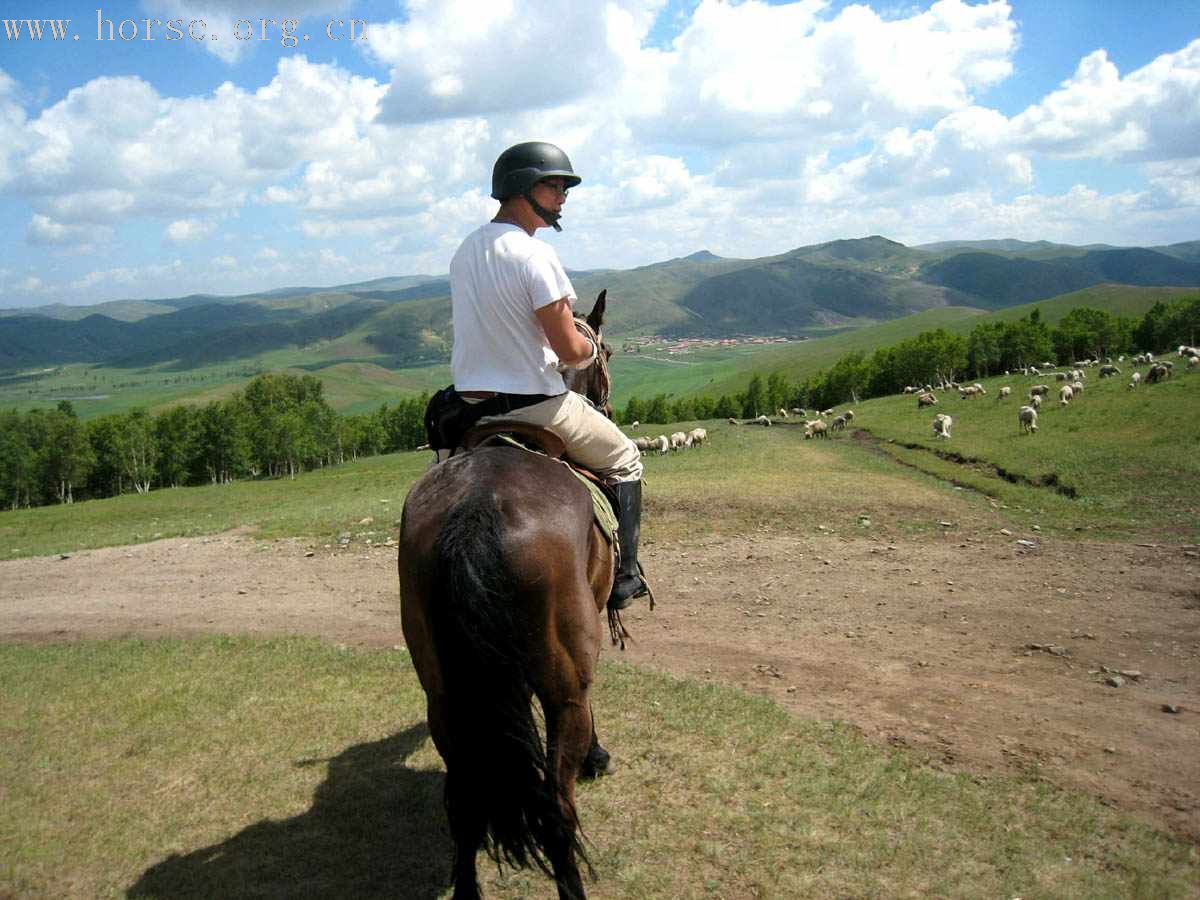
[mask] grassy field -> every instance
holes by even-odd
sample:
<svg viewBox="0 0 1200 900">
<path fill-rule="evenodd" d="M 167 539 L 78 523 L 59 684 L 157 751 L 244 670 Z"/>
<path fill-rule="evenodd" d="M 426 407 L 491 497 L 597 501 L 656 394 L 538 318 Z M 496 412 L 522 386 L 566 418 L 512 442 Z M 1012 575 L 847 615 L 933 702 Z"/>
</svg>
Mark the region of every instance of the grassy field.
<svg viewBox="0 0 1200 900">
<path fill-rule="evenodd" d="M 373 531 L 376 540 L 395 532 L 404 496 L 413 480 L 426 468 L 430 457 L 428 453 L 409 453 L 370 458 L 288 479 L 238 482 L 229 485 L 165 489 L 67 505 L 0 512 L 0 559 L 65 552 L 88 548 L 136 543 L 166 537 L 212 534 L 247 526 L 263 537 L 303 535 L 332 540 L 349 531 L 365 537 Z M 369 517 L 376 521 L 371 530 L 357 524 Z"/>
<path fill-rule="evenodd" d="M 734 426 L 724 422 L 684 422 L 660 427 L 667 432 L 702 424 L 710 431 L 712 450 L 646 458 L 644 542 L 720 533 L 737 535 L 756 528 L 787 529 L 852 526 L 859 515 L 871 515 L 875 529 L 908 533 L 933 529 L 950 508 L 961 521 L 1007 521 L 978 494 L 956 491 L 947 483 L 897 465 L 895 461 L 853 441 L 804 442 L 800 428 Z M 53 554 L 181 536 L 194 537 L 245 526 L 263 538 L 301 536 L 329 542 L 346 533 L 356 540 L 394 538 L 402 503 L 412 482 L 425 470 L 431 457 L 428 452 L 411 452 L 364 459 L 286 479 L 235 482 L 227 485 L 165 489 L 73 504 L 0 511 L 0 559 Z"/>
<path fill-rule="evenodd" d="M 1086 531 L 1095 536 L 1145 535 L 1166 540 L 1200 541 L 1200 374 L 1175 366 L 1176 376 L 1165 382 L 1128 389 L 1129 366 L 1122 375 L 1100 380 L 1091 369 L 1083 394 L 1065 408 L 1057 402 L 1058 383 L 1052 378 L 1015 375 L 984 380 L 989 395 L 964 402 L 955 392 L 942 392 L 937 408 L 918 410 L 914 396 L 873 399 L 858 406 L 855 423 L 879 440 L 878 450 L 914 467 L 978 491 L 1012 508 L 1014 513 L 1060 532 Z M 1039 413 L 1037 434 L 1021 433 L 1016 413 L 1032 384 L 1049 383 L 1053 389 Z M 933 437 L 931 422 L 936 413 L 950 414 L 954 420 L 950 441 Z M 1011 385 L 1013 396 L 998 401 L 1000 386 Z"/>
<path fill-rule="evenodd" d="M 1083 396 L 1066 409 L 1047 402 L 1037 435 L 1021 435 L 1016 418 L 1017 402 L 1038 379 L 1019 376 L 985 380 L 989 395 L 969 402 L 945 393 L 936 410 L 955 417 L 950 441 L 934 439 L 930 425 L 934 412 L 917 410 L 913 397 L 878 398 L 859 405 L 854 427 L 826 442 L 803 441 L 799 426 L 763 428 L 714 422 L 646 426 L 646 433 L 665 433 L 703 423 L 712 434 L 713 451 L 647 458 L 647 540 L 708 531 L 735 533 L 756 527 L 812 528 L 815 510 L 829 524 L 853 524 L 858 515 L 874 515 L 875 527 L 911 532 L 933 527 L 952 510 L 958 518 L 1038 525 L 1049 532 L 1068 534 L 1083 531 L 1092 537 L 1140 535 L 1169 541 L 1200 542 L 1200 373 L 1182 373 L 1162 384 L 1126 389 L 1128 368 L 1122 377 L 1100 380 L 1092 373 Z M 155 491 L 69 505 L 0 512 L 0 559 L 57 553 L 178 536 L 196 536 L 248 525 L 264 537 L 303 535 L 331 541 L 346 531 L 379 539 L 392 533 L 409 486 L 428 464 L 428 452 L 370 458 L 288 479 Z M 998 387 L 1011 383 L 1015 396 L 997 403 Z M 376 521 L 369 530 L 356 525 L 367 516 Z M 719 519 L 707 514 L 716 505 L 723 511 Z M 813 471 L 821 473 L 815 497 Z M 885 496 L 889 513 L 878 511 Z"/>
<path fill-rule="evenodd" d="M 211 638 L 201 640 L 0 647 L 0 731 L 7 752 L 0 756 L 0 894 L 36 897 L 444 896 L 451 852 L 441 806 L 442 768 L 425 729 L 423 696 L 405 652 L 351 652 L 312 641 Z M 622 760 L 620 776 L 580 787 L 581 818 L 600 881 L 589 887 L 596 898 L 909 896 L 1000 897 L 1193 897 L 1200 875 L 1197 848 L 1158 834 L 1099 804 L 1030 779 L 947 774 L 911 754 L 873 748 L 853 729 L 836 723 L 800 722 L 764 698 L 606 664 L 594 697 L 604 725 L 603 740 Z M 550 897 L 551 885 L 538 875 L 506 874 L 481 866 L 486 892 L 500 898 Z"/>
</svg>

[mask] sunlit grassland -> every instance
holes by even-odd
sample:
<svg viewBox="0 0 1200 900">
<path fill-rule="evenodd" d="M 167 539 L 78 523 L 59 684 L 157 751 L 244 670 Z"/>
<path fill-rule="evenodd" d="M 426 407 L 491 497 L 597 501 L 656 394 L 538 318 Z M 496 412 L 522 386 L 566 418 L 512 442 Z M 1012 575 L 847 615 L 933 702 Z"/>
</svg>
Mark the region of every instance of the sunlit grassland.
<svg viewBox="0 0 1200 900">
<path fill-rule="evenodd" d="M 188 641 L 122 641 L 44 646 L 0 646 L 0 733 L 6 749 L 0 757 L 0 894 L 27 897 L 446 896 L 451 853 L 441 800 L 443 769 L 426 731 L 424 699 L 406 652 L 352 652 L 312 641 L 206 638 Z M 873 747 L 850 726 L 797 720 L 765 698 L 604 663 L 593 694 L 603 739 L 621 766 L 615 776 L 579 786 L 578 805 L 598 881 L 587 885 L 593 898 L 930 896 L 979 897 L 1192 897 L 1200 876 L 1197 850 L 1088 799 L 1021 777 L 978 777 L 939 770 L 916 755 Z M 551 897 L 552 885 L 539 874 L 505 874 L 484 863 L 479 871 L 489 897 Z"/>
<path fill-rule="evenodd" d="M 1200 375 L 1176 365 L 1176 376 L 1160 384 L 1127 388 L 1132 367 L 1125 365 L 1121 375 L 1101 380 L 1091 368 L 1082 395 L 1063 408 L 1057 399 L 1059 383 L 1054 378 L 1016 375 L 983 380 L 988 396 L 962 401 L 956 392 L 939 393 L 939 405 L 919 411 L 914 396 L 880 398 L 859 404 L 855 423 L 882 441 L 878 449 L 925 471 L 977 489 L 1011 507 L 1011 513 L 1061 531 L 1085 530 L 1094 535 L 1125 536 L 1139 534 L 1171 540 L 1200 540 Z M 1039 416 L 1037 434 L 1022 434 L 1016 415 L 1032 384 L 1052 385 Z M 936 413 L 950 414 L 954 420 L 951 440 L 935 439 L 930 425 Z M 997 401 L 1000 386 L 1012 385 L 1013 396 Z"/>
<path fill-rule="evenodd" d="M 941 529 L 940 523 L 950 516 L 958 526 L 1005 525 L 1006 518 L 982 497 L 955 490 L 952 484 L 897 466 L 894 461 L 843 437 L 829 441 L 805 441 L 799 422 L 766 427 L 708 421 L 646 426 L 638 432 L 652 435 L 703 426 L 709 433 L 708 444 L 697 449 L 644 457 L 646 512 L 643 530 L 649 541 L 715 534 L 745 534 L 760 530 L 826 530 L 844 533 L 908 534 Z"/>
<path fill-rule="evenodd" d="M 660 394 L 679 396 L 694 394 L 711 394 L 717 398 L 714 386 L 747 371 L 754 371 L 761 361 L 770 358 L 774 348 L 782 345 L 745 343 L 727 347 L 698 347 L 685 353 L 669 354 L 663 345 L 656 349 L 637 352 L 615 352 L 610 362 L 613 384 L 613 403 L 622 408 L 632 396 L 648 400 Z M 800 346 L 800 341 L 787 346 Z"/>
<path fill-rule="evenodd" d="M 710 385 L 692 387 L 690 394 L 716 396 L 723 394 L 733 395 L 744 389 L 754 374 L 767 375 L 774 372 L 781 372 L 794 382 L 799 382 L 824 369 L 828 369 L 842 357 L 858 351 L 869 357 L 876 349 L 892 346 L 924 332 L 940 328 L 965 334 L 987 315 L 985 311 L 966 307 L 946 307 L 922 311 L 903 318 L 842 332 L 831 336 L 802 342 L 774 345 L 755 359 L 755 365 L 714 380 Z"/>
<path fill-rule="evenodd" d="M 853 526 L 859 514 L 874 515 L 873 528 L 912 531 L 934 526 L 950 507 L 963 522 L 978 515 L 996 515 L 981 499 L 961 495 L 936 480 L 917 475 L 848 442 L 805 442 L 800 428 L 737 426 L 707 421 L 710 444 L 698 450 L 646 458 L 646 539 L 651 541 L 702 533 L 739 533 L 751 527 L 798 528 Z M 211 534 L 246 526 L 262 537 L 305 536 L 327 539 L 355 529 L 355 523 L 368 516 L 375 519 L 374 530 L 393 528 L 408 489 L 432 459 L 428 452 L 411 452 L 363 459 L 287 478 L 162 490 L 64 505 L 0 511 L 0 559 L 67 552 L 94 547 L 135 543 L 163 537 Z M 690 428 L 697 423 L 675 423 L 667 429 Z"/>
<path fill-rule="evenodd" d="M 428 464 L 429 453 L 407 453 L 368 458 L 303 474 L 296 478 L 235 482 L 231 484 L 166 489 L 78 503 L 0 512 L 0 559 L 74 551 L 86 548 L 130 544 L 168 537 L 214 534 L 238 527 L 248 527 L 261 537 L 306 536 L 329 539 L 354 528 L 365 517 L 376 519 L 376 529 L 393 530 L 409 486 Z"/>
<path fill-rule="evenodd" d="M 140 407 L 156 410 L 179 400 L 202 395 L 222 399 L 244 383 L 259 369 L 253 362 L 239 361 L 180 372 L 164 366 L 126 369 L 73 364 L 57 367 L 34 380 L 0 379 L 0 408 L 24 411 L 37 408 L 52 408 L 63 400 L 68 400 L 81 418 L 90 418 Z"/>
<path fill-rule="evenodd" d="M 0 408 L 22 411 L 38 408 L 52 408 L 62 400 L 69 400 L 79 417 L 86 419 L 143 407 L 156 414 L 174 405 L 200 405 L 229 398 L 259 372 L 280 371 L 296 375 L 310 374 L 322 381 L 329 406 L 341 413 L 365 413 L 414 394 L 429 393 L 451 382 L 448 364 L 394 370 L 372 361 L 313 362 L 313 356 L 297 350 L 269 352 L 251 361 L 240 361 L 178 371 L 167 366 L 121 369 L 73 364 L 55 368 L 53 372 L 35 380 L 0 380 Z"/>
</svg>

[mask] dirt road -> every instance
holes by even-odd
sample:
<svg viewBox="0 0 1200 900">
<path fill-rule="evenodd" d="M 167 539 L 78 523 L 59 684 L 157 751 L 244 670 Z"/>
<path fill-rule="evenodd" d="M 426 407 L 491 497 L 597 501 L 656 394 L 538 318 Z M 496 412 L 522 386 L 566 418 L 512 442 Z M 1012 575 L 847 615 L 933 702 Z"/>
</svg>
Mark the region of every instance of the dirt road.
<svg viewBox="0 0 1200 900">
<path fill-rule="evenodd" d="M 797 715 L 853 722 L 872 740 L 925 753 L 949 768 L 983 773 L 1033 771 L 1055 784 L 1088 792 L 1161 827 L 1200 842 L 1200 551 L 1194 547 L 1042 541 L 1038 535 L 948 534 L 891 540 L 824 533 L 781 535 L 764 531 L 747 537 L 650 544 L 643 554 L 660 602 L 653 613 L 638 605 L 625 619 L 636 640 L 622 653 L 606 646 L 604 653 L 680 676 L 718 680 L 770 695 Z M 259 635 L 306 634 L 352 645 L 401 645 L 394 548 L 385 546 L 337 548 L 296 540 L 266 542 L 235 533 L 0 563 L 0 640 L 45 642 L 121 636 L 159 637 L 219 633 Z"/>
</svg>

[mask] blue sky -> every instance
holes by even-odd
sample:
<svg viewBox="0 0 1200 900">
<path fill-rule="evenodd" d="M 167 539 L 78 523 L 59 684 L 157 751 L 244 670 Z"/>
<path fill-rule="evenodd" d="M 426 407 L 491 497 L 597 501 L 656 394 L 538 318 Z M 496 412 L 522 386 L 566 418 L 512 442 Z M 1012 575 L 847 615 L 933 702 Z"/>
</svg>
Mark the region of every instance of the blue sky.
<svg viewBox="0 0 1200 900">
<path fill-rule="evenodd" d="M 880 234 L 910 244 L 964 237 L 1146 245 L 1200 239 L 1200 19 L 1186 2 L 791 2 L 695 0 L 289 0 L 171 0 L 113 3 L 0 1 L 0 131 L 0 307 L 263 290 L 288 285 L 330 285 L 390 275 L 443 273 L 460 238 L 495 211 L 488 194 L 491 163 L 504 147 L 524 139 L 554 140 L 566 149 L 585 182 L 567 200 L 563 234 L 544 232 L 569 268 L 630 267 L 706 249 L 725 256 L 761 256 L 820 241 Z M 65 40 L 52 39 L 47 19 L 72 20 Z M 365 22 L 366 39 L 350 40 L 351 19 Z M 43 39 L 31 39 L 26 18 L 43 21 Z"/>
</svg>

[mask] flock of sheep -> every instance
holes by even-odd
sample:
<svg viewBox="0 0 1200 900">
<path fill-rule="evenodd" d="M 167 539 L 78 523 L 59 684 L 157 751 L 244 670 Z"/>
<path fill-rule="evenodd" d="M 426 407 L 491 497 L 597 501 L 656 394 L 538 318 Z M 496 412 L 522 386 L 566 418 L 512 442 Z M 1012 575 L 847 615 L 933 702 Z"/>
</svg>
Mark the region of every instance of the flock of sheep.
<svg viewBox="0 0 1200 900">
<path fill-rule="evenodd" d="M 1062 382 L 1057 391 L 1060 406 L 1065 407 L 1083 395 L 1085 374 L 1084 368 L 1099 366 L 1098 372 L 1100 379 L 1122 374 L 1121 369 L 1111 360 L 1084 360 L 1076 363 L 1077 368 L 1064 372 L 1053 372 L 1055 382 Z M 1028 403 L 1018 409 L 1018 424 L 1022 433 L 1034 434 L 1038 429 L 1038 415 L 1044 398 L 1050 396 L 1052 388 L 1049 384 L 1036 384 L 1028 390 Z M 1174 364 L 1171 360 L 1155 360 L 1149 352 L 1130 358 L 1134 365 L 1150 365 L 1145 375 L 1134 371 L 1127 388 L 1134 389 L 1144 380 L 1146 384 L 1153 384 L 1171 377 Z M 956 390 L 963 401 L 986 395 L 987 391 L 981 384 L 963 385 L 947 380 L 937 386 L 941 391 Z M 904 388 L 904 394 L 917 394 L 917 408 L 922 409 L 939 404 L 933 385 L 926 385 L 922 387 L 911 386 Z M 934 437 L 950 439 L 953 419 L 950 415 L 938 413 L 932 421 Z M 1176 355 L 1187 359 L 1187 369 L 1200 369 L 1200 348 L 1180 346 Z M 1049 377 L 1049 373 L 1043 376 L 1043 369 L 1052 368 L 1053 363 L 1046 363 L 1042 367 L 1030 366 L 1020 369 L 1021 375 Z M 1006 385 L 999 388 L 996 398 L 996 403 L 1012 395 L 1012 387 Z M 1119 357 L 1117 362 L 1125 362 L 1125 357 Z"/>
<path fill-rule="evenodd" d="M 806 410 L 793 407 L 789 415 L 788 409 L 780 408 L 777 412 L 777 419 L 786 419 L 790 416 L 796 416 L 803 420 L 805 430 L 804 439 L 825 438 L 832 432 L 844 429 L 847 424 L 855 418 L 854 410 L 848 410 L 844 413 L 835 417 L 828 423 L 824 421 L 825 417 L 833 416 L 833 409 L 827 409 L 819 412 L 813 411 L 819 418 L 808 420 Z M 760 415 L 754 419 L 748 420 L 746 424 L 771 426 L 773 421 L 769 416 Z M 735 425 L 742 424 L 738 419 L 730 418 L 729 423 Z"/>
<path fill-rule="evenodd" d="M 647 437 L 637 437 L 633 441 L 643 456 L 653 453 L 664 454 L 673 451 L 700 447 L 706 442 L 708 437 L 706 429 L 698 427 L 688 432 L 677 431 L 669 436 L 661 435 L 653 438 Z M 639 426 L 640 422 L 634 422 L 631 427 L 635 428 Z"/>
<path fill-rule="evenodd" d="M 1081 360 L 1069 371 L 1053 372 L 1059 405 L 1065 407 L 1083 396 L 1086 368 L 1097 367 L 1100 379 L 1122 375 L 1122 369 L 1111 360 Z M 638 437 L 633 441 L 643 455 L 667 453 L 702 446 L 708 439 L 707 430 L 698 427 L 688 432 L 679 431 L 668 436 Z M 843 429 L 855 416 L 854 410 L 848 410 L 826 423 L 825 419 L 833 415 L 833 409 L 814 411 L 816 418 L 809 420 L 804 409 L 794 407 L 791 411 L 781 408 L 777 412 L 778 420 L 796 416 L 803 421 L 805 439 L 827 438 L 831 432 Z M 945 379 L 936 386 L 930 385 L 905 387 L 903 394 L 916 394 L 918 410 L 934 406 L 939 402 L 934 390 L 957 391 L 961 400 L 971 400 L 988 394 L 981 383 L 965 385 Z M 1038 432 L 1038 418 L 1044 399 L 1052 396 L 1051 384 L 1041 383 L 1028 388 L 1027 403 L 1018 407 L 1017 418 L 1021 433 L 1032 434 Z M 1152 354 L 1146 353 L 1129 358 L 1133 365 L 1149 365 L 1145 375 L 1134 370 L 1127 388 L 1134 389 L 1141 383 L 1153 384 L 1172 377 L 1174 363 L 1170 360 L 1155 360 Z M 953 416 L 938 412 L 932 421 L 934 437 L 951 439 Z M 1186 368 L 1200 370 L 1200 348 L 1180 345 L 1177 356 L 1187 359 Z M 1028 366 L 1019 370 L 1021 375 L 1050 378 L 1053 362 L 1039 366 Z M 1011 396 L 1013 389 L 1009 384 L 998 389 L 995 399 L 997 403 Z M 760 415 L 745 422 L 770 427 L 774 420 L 766 415 Z M 744 423 L 731 417 L 728 422 L 734 426 Z M 640 423 L 634 422 L 631 426 L 636 429 Z M 1115 362 L 1126 362 L 1123 356 Z"/>
</svg>

